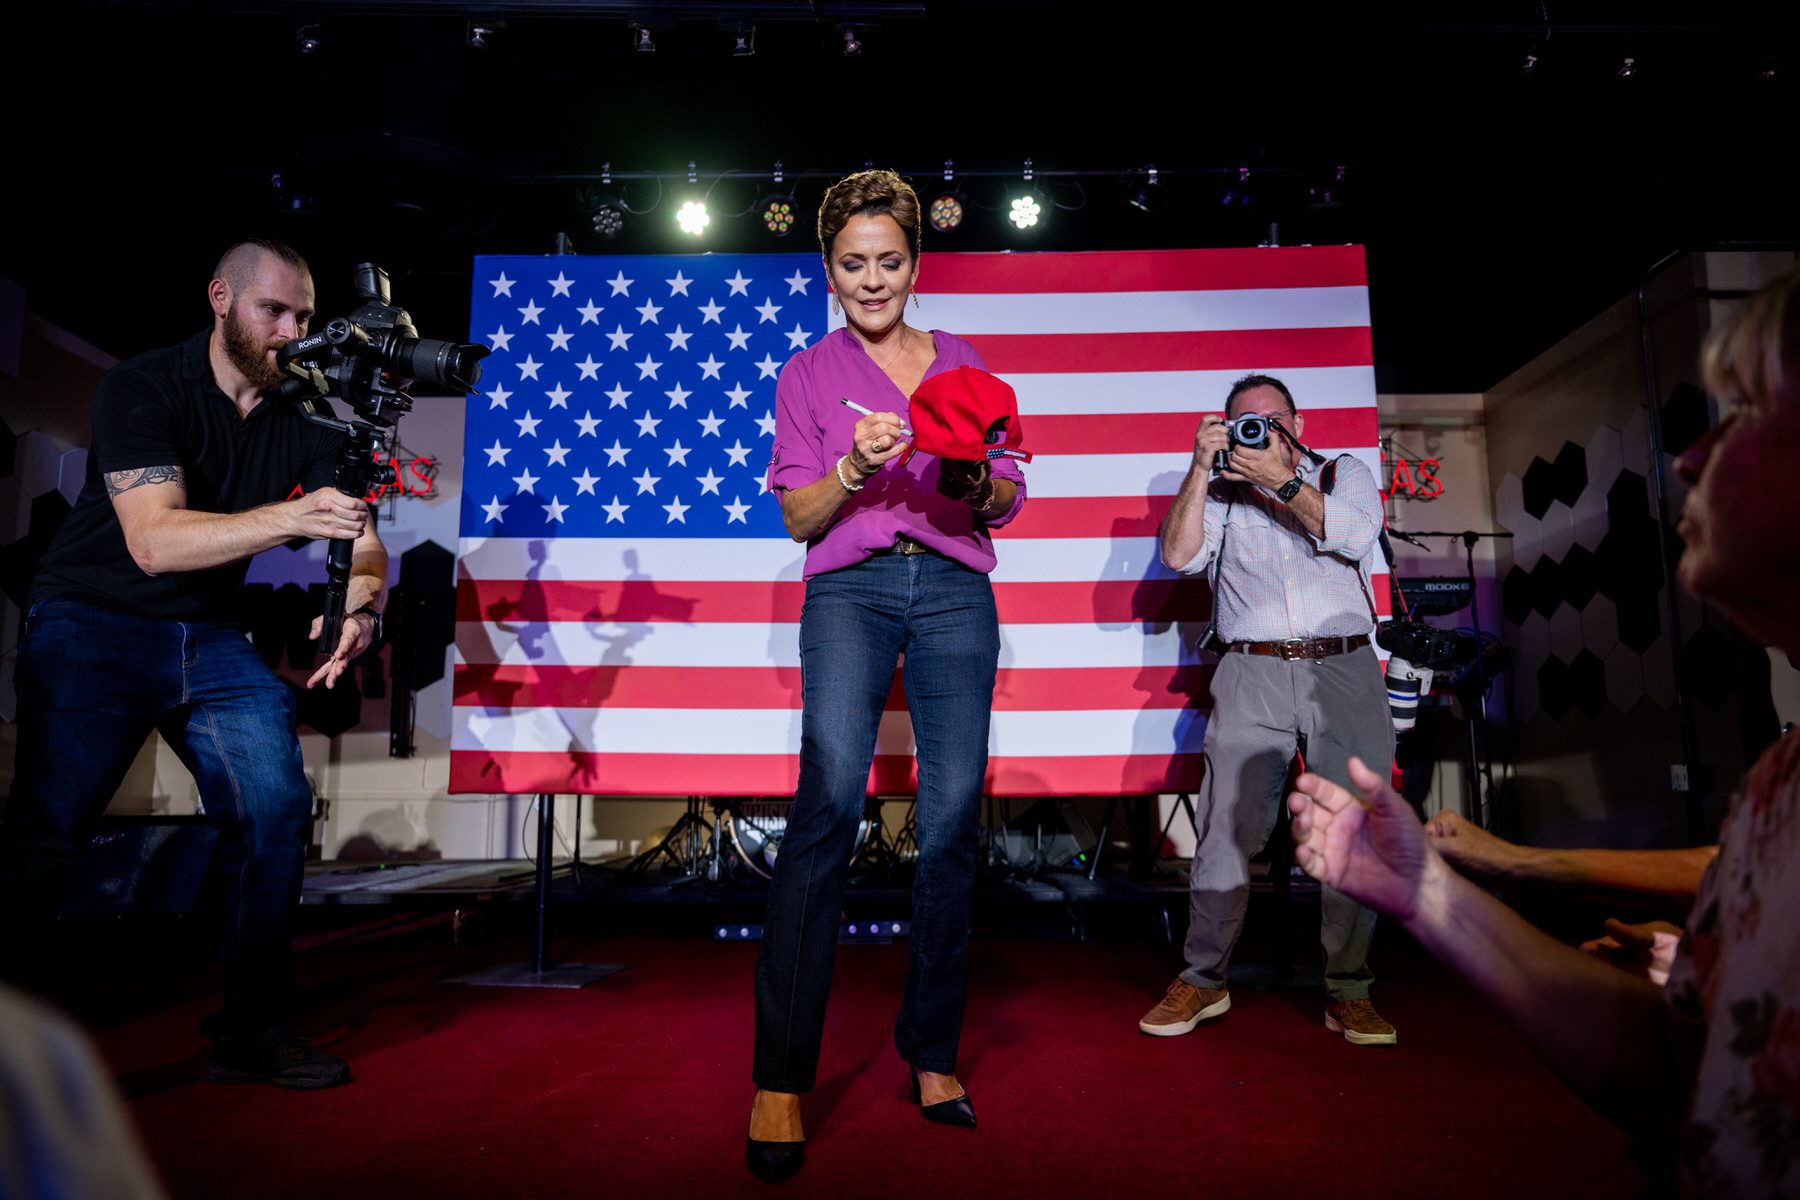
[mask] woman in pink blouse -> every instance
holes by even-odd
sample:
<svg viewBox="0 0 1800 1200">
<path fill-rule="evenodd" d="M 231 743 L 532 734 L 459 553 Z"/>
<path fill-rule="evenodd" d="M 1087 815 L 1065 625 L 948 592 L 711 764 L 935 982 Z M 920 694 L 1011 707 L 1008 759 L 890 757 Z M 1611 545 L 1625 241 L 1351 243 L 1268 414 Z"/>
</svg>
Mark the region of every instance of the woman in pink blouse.
<svg viewBox="0 0 1800 1200">
<path fill-rule="evenodd" d="M 830 285 L 847 323 L 787 362 L 777 382 L 775 445 L 768 480 L 792 538 L 806 543 L 806 595 L 800 626 L 803 704 L 799 783 L 772 880 L 756 977 L 755 1094 L 747 1150 L 751 1170 L 769 1181 L 788 1177 L 801 1167 L 804 1142 L 799 1096 L 814 1086 L 847 868 L 863 812 L 880 719 L 900 655 L 917 752 L 918 855 L 907 978 L 894 1038 L 927 1119 L 973 1127 L 975 1113 L 954 1074 L 964 1000 L 966 950 L 999 638 L 990 573 L 996 563 L 990 530 L 1013 519 L 1026 498 L 1022 475 L 1011 459 L 964 463 L 919 453 L 905 459 L 909 398 L 924 380 L 961 365 L 982 366 L 970 344 L 947 332 L 917 330 L 906 321 L 919 276 L 920 204 L 911 187 L 892 171 L 865 171 L 835 183 L 820 206 L 818 232 Z"/>
</svg>

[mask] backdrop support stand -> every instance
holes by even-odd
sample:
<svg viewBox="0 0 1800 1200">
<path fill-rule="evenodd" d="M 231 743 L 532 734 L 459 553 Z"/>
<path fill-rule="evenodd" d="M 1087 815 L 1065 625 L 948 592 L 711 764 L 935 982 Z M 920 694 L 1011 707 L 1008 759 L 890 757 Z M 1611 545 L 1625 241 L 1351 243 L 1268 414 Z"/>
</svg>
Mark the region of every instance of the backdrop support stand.
<svg viewBox="0 0 1800 1200">
<path fill-rule="evenodd" d="M 547 965 L 547 924 L 552 866 L 554 819 L 551 794 L 538 794 L 538 846 L 535 867 L 535 923 L 532 962 L 503 964 L 451 978 L 448 982 L 482 986 L 535 987 L 577 989 L 628 968 L 625 963 L 567 963 L 552 967 Z"/>
</svg>

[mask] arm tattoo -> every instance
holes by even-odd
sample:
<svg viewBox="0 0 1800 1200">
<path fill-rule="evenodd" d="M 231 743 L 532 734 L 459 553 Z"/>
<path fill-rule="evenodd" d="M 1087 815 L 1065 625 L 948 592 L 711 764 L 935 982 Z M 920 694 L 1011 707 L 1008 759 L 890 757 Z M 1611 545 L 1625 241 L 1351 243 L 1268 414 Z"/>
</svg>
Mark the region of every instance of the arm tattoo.
<svg viewBox="0 0 1800 1200">
<path fill-rule="evenodd" d="M 115 497 L 124 492 L 142 486 L 169 483 L 185 485 L 184 469 L 178 465 L 168 465 L 106 473 L 104 477 L 105 486 L 109 496 Z"/>
</svg>

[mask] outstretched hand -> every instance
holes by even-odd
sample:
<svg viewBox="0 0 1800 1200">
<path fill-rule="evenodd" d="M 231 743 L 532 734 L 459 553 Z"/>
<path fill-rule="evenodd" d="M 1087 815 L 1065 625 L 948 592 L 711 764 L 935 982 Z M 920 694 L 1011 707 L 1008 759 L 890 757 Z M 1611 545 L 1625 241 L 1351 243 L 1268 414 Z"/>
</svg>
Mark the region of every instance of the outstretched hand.
<svg viewBox="0 0 1800 1200">
<path fill-rule="evenodd" d="M 1425 831 L 1434 849 L 1452 866 L 1464 874 L 1487 880 L 1501 879 L 1528 857 L 1529 851 L 1487 831 L 1453 811 L 1443 810 L 1425 824 Z"/>
<path fill-rule="evenodd" d="M 1392 791 L 1385 780 L 1354 756 L 1347 765 L 1356 793 L 1311 772 L 1302 774 L 1288 800 L 1297 863 L 1314 878 L 1364 904 L 1405 921 L 1417 912 L 1423 891 L 1434 875 L 1445 870 L 1443 862 L 1429 845 L 1421 825 L 1409 805 Z"/>
<path fill-rule="evenodd" d="M 1655 921 L 1639 924 L 1629 924 L 1609 918 L 1605 923 L 1607 935 L 1581 944 L 1583 952 L 1660 986 L 1666 985 L 1683 931 L 1667 921 Z"/>
</svg>

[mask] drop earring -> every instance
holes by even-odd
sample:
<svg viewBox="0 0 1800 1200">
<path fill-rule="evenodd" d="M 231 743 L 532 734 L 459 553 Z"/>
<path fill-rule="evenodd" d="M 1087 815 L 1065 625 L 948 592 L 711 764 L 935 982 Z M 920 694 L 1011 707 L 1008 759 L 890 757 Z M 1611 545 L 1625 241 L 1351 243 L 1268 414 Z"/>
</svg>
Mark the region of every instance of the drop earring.
<svg viewBox="0 0 1800 1200">
<path fill-rule="evenodd" d="M 843 309 L 839 297 L 834 291 L 831 297 L 831 306 L 834 315 L 842 315 Z"/>
<path fill-rule="evenodd" d="M 911 292 L 911 298 L 915 309 L 919 307 L 919 297 L 916 289 Z"/>
</svg>

